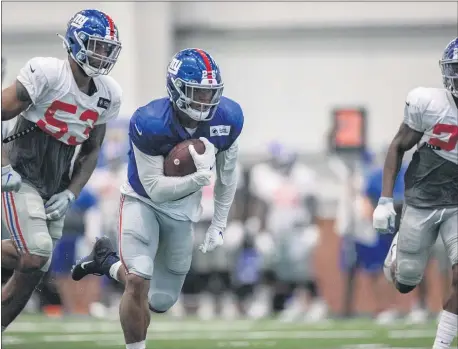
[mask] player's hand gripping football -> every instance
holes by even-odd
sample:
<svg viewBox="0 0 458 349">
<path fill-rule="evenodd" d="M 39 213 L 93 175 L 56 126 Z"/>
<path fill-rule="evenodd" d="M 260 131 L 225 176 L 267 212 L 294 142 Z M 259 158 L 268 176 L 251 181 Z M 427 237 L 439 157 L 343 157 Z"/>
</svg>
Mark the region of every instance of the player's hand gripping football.
<svg viewBox="0 0 458 349">
<path fill-rule="evenodd" d="M 214 145 L 205 138 L 203 137 L 198 138 L 204 143 L 205 147 L 205 152 L 202 154 L 197 153 L 193 145 L 189 145 L 189 151 L 194 161 L 197 170 L 196 174 L 197 174 L 196 178 L 199 182 L 198 183 L 203 186 L 210 185 L 211 181 L 212 172 L 211 171 L 216 161 L 215 153 L 215 149 Z"/>
<path fill-rule="evenodd" d="M 52 196 L 45 204 L 45 210 L 46 216 L 48 220 L 57 220 L 64 216 L 73 201 L 75 201 L 75 195 L 68 189 L 63 191 Z"/>
<path fill-rule="evenodd" d="M 395 219 L 396 213 L 394 207 L 392 198 L 385 197 L 381 197 L 378 202 L 378 204 L 373 214 L 373 227 L 379 232 L 385 234 L 389 233 L 392 234 L 395 232 Z"/>
<path fill-rule="evenodd" d="M 193 145 L 189 145 L 189 151 L 194 161 L 197 171 L 206 170 L 210 171 L 215 163 L 216 159 L 215 154 L 215 149 L 214 145 L 205 138 L 203 137 L 198 138 L 204 143 L 205 147 L 205 152 L 202 154 L 198 154 Z"/>
<path fill-rule="evenodd" d="M 2 167 L 2 173 L 1 171 L 2 178 L 1 191 L 4 192 L 8 192 L 13 191 L 17 192 L 20 188 L 22 181 L 21 176 L 14 170 L 10 164 Z"/>
<path fill-rule="evenodd" d="M 223 229 L 211 224 L 206 233 L 204 243 L 199 246 L 199 250 L 203 253 L 209 252 L 214 250 L 217 247 L 223 245 L 224 240 L 223 239 Z"/>
</svg>

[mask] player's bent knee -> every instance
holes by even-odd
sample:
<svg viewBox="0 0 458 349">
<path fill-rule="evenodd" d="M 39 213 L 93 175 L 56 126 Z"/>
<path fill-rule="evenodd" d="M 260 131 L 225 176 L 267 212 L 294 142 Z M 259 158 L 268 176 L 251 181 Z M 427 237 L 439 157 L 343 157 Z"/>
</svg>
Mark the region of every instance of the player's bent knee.
<svg viewBox="0 0 458 349">
<path fill-rule="evenodd" d="M 43 270 L 47 264 L 49 269 L 50 259 L 50 257 L 40 256 L 41 255 L 27 254 L 23 254 L 21 257 L 20 265 L 19 267 L 20 271 L 25 273 L 29 273 L 41 270 L 42 272 Z"/>
<path fill-rule="evenodd" d="M 154 262 L 150 257 L 146 256 L 139 256 L 129 259 L 125 259 L 125 261 L 129 274 L 133 274 L 147 280 L 151 279 L 153 273 L 154 267 Z"/>
<path fill-rule="evenodd" d="M 398 290 L 402 293 L 408 293 L 418 285 L 421 281 L 423 276 L 422 271 L 423 273 L 423 267 L 418 263 L 414 261 L 408 260 L 406 261 L 398 261 L 397 272 L 396 276 L 397 284 L 402 285 L 401 287 L 396 286 Z M 406 292 L 401 291 L 400 288 L 403 290 L 409 290 Z M 407 287 L 402 287 L 405 285 Z"/>
<path fill-rule="evenodd" d="M 53 249 L 53 241 L 51 237 L 48 232 L 39 232 L 31 235 L 33 240 L 28 245 L 28 252 L 32 255 L 46 257 L 46 261 L 51 256 Z"/>
<path fill-rule="evenodd" d="M 177 302 L 178 298 L 178 294 L 173 294 L 162 292 L 156 292 L 151 295 L 151 296 L 149 300 L 149 304 L 150 310 L 156 313 L 164 313 L 167 311 Z"/>
<path fill-rule="evenodd" d="M 146 279 L 138 275 L 130 273 L 131 274 L 127 274 L 126 279 L 125 292 L 132 294 L 134 297 L 141 298 L 146 298 L 147 296 L 148 291 L 149 287 L 149 280 Z"/>
</svg>

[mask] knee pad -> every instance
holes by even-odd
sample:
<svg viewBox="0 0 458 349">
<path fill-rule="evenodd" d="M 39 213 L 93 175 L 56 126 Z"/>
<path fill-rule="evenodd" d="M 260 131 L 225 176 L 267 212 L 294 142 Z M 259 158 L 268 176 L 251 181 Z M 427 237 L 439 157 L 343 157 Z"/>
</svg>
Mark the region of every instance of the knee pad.
<svg viewBox="0 0 458 349">
<path fill-rule="evenodd" d="M 24 267 L 29 270 L 41 270 L 39 271 L 47 272 L 51 263 L 53 248 L 53 242 L 50 236 L 47 232 L 39 232 L 31 235 L 32 240 L 29 244 L 28 249 L 29 255 L 34 256 L 33 263 L 32 261 L 30 265 L 24 264 Z M 41 263 L 36 257 L 40 257 Z"/>
<path fill-rule="evenodd" d="M 413 288 L 421 282 L 423 275 L 423 267 L 420 263 L 413 260 L 398 260 L 396 278 L 399 283 L 405 285 L 409 286 L 413 286 Z"/>
<path fill-rule="evenodd" d="M 400 283 L 397 280 L 395 283 L 396 288 L 400 293 L 405 294 L 409 293 L 410 292 L 415 289 L 416 286 L 405 285 Z"/>
<path fill-rule="evenodd" d="M 148 256 L 138 256 L 133 258 L 125 260 L 124 261 L 126 264 L 128 272 L 139 276 L 143 278 L 148 280 L 152 278 L 154 267 L 154 263 L 152 259 Z"/>
<path fill-rule="evenodd" d="M 170 309 L 177 301 L 178 299 L 178 295 L 173 295 L 168 293 L 160 292 L 156 292 L 152 294 L 151 294 L 149 298 L 149 306 L 151 311 L 158 313 L 163 313 Z"/>
<path fill-rule="evenodd" d="M 53 241 L 51 237 L 48 232 L 39 232 L 32 235 L 33 239 L 33 244 L 29 244 L 29 250 L 30 254 L 45 257 L 49 257 L 52 255 L 53 247 Z"/>
<path fill-rule="evenodd" d="M 47 272 L 49 269 L 50 265 L 52 261 L 53 252 L 56 245 L 59 240 L 60 239 L 56 239 L 52 238 L 52 248 L 51 253 L 46 263 L 40 270 L 44 272 Z"/>
</svg>

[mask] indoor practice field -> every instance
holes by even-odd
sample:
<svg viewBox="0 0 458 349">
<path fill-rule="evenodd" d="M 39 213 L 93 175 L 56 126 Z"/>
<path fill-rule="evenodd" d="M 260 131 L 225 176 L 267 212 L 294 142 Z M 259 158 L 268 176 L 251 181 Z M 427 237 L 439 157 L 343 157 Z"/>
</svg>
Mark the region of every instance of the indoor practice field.
<svg viewBox="0 0 458 349">
<path fill-rule="evenodd" d="M 321 348 L 346 348 L 350 349 L 367 348 L 373 349 L 392 348 L 431 348 L 435 333 L 435 322 L 432 321 L 425 325 L 407 326 L 400 322 L 385 326 L 375 325 L 370 319 L 346 320 L 332 320 L 319 324 L 312 325 L 283 323 L 273 320 L 262 320 L 258 321 L 244 320 L 203 322 L 196 319 L 179 320 L 162 316 L 153 316 L 148 334 L 148 348 L 187 349 L 238 348 L 304 349 Z M 106 321 L 87 318 L 69 318 L 64 321 L 58 318 L 23 315 L 2 335 L 2 348 L 23 349 L 87 349 L 92 348 L 121 349 L 125 347 L 119 321 Z"/>
</svg>

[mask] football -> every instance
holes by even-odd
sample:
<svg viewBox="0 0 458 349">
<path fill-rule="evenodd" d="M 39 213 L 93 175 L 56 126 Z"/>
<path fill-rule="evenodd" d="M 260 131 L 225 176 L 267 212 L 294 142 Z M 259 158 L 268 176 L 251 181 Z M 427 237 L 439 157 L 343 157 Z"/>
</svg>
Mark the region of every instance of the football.
<svg viewBox="0 0 458 349">
<path fill-rule="evenodd" d="M 199 154 L 203 154 L 205 151 L 205 145 L 201 140 L 197 139 L 190 139 L 182 142 L 178 144 L 171 150 L 167 156 L 164 161 L 164 176 L 172 176 L 179 177 L 188 175 L 196 172 L 196 168 L 192 157 L 188 149 L 189 145 L 194 145 L 195 150 Z"/>
</svg>

